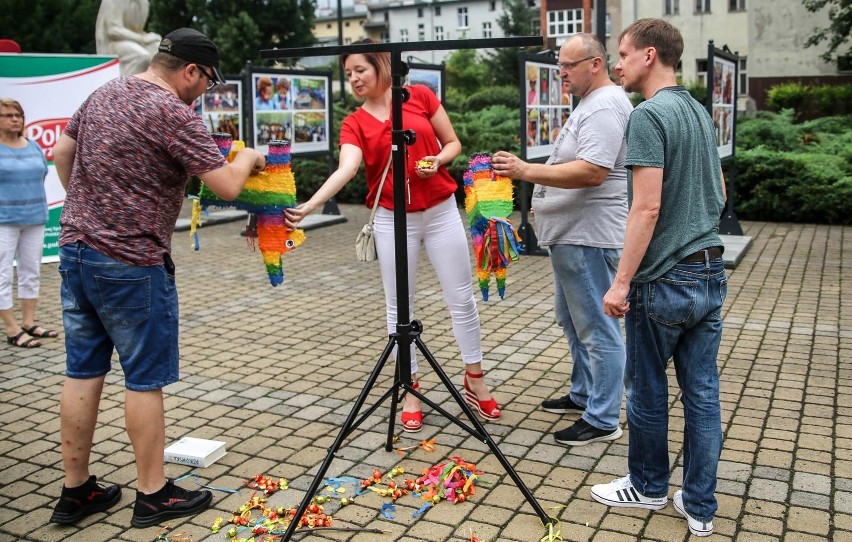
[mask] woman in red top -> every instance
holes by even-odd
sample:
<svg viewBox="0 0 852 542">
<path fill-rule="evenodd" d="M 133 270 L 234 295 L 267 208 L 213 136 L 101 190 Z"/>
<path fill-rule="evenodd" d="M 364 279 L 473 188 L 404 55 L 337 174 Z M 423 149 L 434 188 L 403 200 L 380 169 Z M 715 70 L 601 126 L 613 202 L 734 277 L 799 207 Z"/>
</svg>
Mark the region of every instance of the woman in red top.
<svg viewBox="0 0 852 542">
<path fill-rule="evenodd" d="M 416 143 L 407 147 L 405 183 L 406 187 L 410 320 L 413 316 L 417 261 L 421 241 L 437 274 L 451 313 L 454 333 L 467 369 L 464 379 L 465 398 L 485 419 L 498 419 L 502 413 L 485 384 L 481 365 L 482 359 L 479 318 L 472 288 L 470 254 L 466 233 L 454 197 L 457 184 L 443 165 L 454 159 L 461 151 L 461 146 L 446 112 L 435 95 L 426 86 L 416 85 L 408 88 L 411 97 L 402 106 L 404 128 L 415 130 Z M 368 189 L 367 204 L 370 208 L 378 196 L 379 205 L 374 222 L 375 241 L 386 300 L 388 333 L 396 332 L 397 315 L 393 215 L 393 167 L 389 168 L 381 194 L 376 194 L 390 156 L 391 142 L 391 70 L 389 53 L 348 54 L 341 58 L 354 95 L 365 103 L 343 121 L 340 136 L 340 152 L 338 168 L 307 202 L 286 212 L 286 223 L 292 229 L 307 215 L 320 207 L 354 177 L 363 160 L 365 164 Z M 422 428 L 422 413 L 419 399 L 406 393 L 402 411 L 402 424 L 405 431 L 416 432 Z M 418 388 L 415 346 L 411 345 L 412 378 Z M 418 167 L 419 161 L 432 162 L 428 167 Z"/>
</svg>

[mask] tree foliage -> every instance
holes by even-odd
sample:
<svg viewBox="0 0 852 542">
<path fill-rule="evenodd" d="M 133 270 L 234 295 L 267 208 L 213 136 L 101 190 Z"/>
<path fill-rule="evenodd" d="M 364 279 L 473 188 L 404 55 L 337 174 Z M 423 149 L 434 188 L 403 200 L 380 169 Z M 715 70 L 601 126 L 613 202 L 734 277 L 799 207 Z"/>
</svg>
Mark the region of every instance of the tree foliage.
<svg viewBox="0 0 852 542">
<path fill-rule="evenodd" d="M 96 50 L 95 43 L 95 23 L 101 0 L 41 0 L 34 2 L 27 2 L 20 0 L 0 0 L 0 37 L 15 40 L 21 47 L 23 52 L 28 53 L 94 54 Z"/>
<path fill-rule="evenodd" d="M 505 0 L 504 5 L 504 12 L 497 18 L 497 23 L 507 37 L 534 35 L 534 24 L 538 16 L 537 11 L 531 8 L 528 0 Z M 518 50 L 513 48 L 499 48 L 485 58 L 492 80 L 486 83 L 493 84 L 511 84 L 516 86 L 520 83 Z M 540 47 L 527 49 L 531 52 L 540 51 Z"/>
<path fill-rule="evenodd" d="M 827 40 L 828 44 L 827 49 L 820 57 L 826 62 L 831 62 L 836 52 L 841 56 L 847 56 L 852 55 L 852 42 L 849 41 L 852 34 L 852 0 L 803 0 L 803 5 L 808 11 L 816 13 L 828 8 L 829 24 L 828 28 L 816 29 L 804 46 L 810 47 Z M 845 44 L 849 44 L 845 52 L 837 51 Z"/>
<path fill-rule="evenodd" d="M 257 65 L 274 65 L 274 61 L 261 59 L 259 51 L 275 47 L 284 48 L 310 46 L 316 42 L 311 32 L 314 18 L 315 0 L 159 0 L 152 3 L 148 29 L 163 35 L 176 28 L 187 26 L 195 28 L 209 36 L 220 48 L 222 70 L 228 72 L 239 72 L 248 60 Z"/>
<path fill-rule="evenodd" d="M 221 54 L 221 68 L 226 72 L 239 72 L 247 60 L 260 65 L 272 65 L 273 61 L 260 59 L 259 50 L 275 47 L 300 47 L 313 45 L 316 41 L 311 32 L 314 18 L 315 0 L 151 0 L 146 30 L 164 35 L 179 27 L 191 27 L 202 31 L 218 44 Z M 95 37 L 95 25 L 101 0 L 39 0 L 35 2 L 25 2 L 21 0 L 0 0 L 0 26 L 2 37 L 12 39 L 20 44 L 24 52 L 84 54 L 96 54 Z"/>
</svg>

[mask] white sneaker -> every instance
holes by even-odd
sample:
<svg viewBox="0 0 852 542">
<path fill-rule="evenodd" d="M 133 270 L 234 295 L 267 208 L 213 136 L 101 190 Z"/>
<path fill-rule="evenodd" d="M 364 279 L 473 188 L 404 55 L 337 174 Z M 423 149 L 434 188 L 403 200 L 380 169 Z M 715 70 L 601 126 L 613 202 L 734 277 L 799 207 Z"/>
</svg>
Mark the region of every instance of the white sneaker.
<svg viewBox="0 0 852 542">
<path fill-rule="evenodd" d="M 609 506 L 619 507 L 642 508 L 656 510 L 664 508 L 667 504 L 667 497 L 653 498 L 645 497 L 633 487 L 629 475 L 623 478 L 617 479 L 610 483 L 594 485 L 591 489 L 591 496 L 599 502 Z"/>
<path fill-rule="evenodd" d="M 712 521 L 708 522 L 704 522 L 694 519 L 687 513 L 683 504 L 682 491 L 679 490 L 675 492 L 673 499 L 673 503 L 675 510 L 687 519 L 690 532 L 695 535 L 701 537 L 705 537 L 711 535 L 713 531 L 713 525 Z"/>
</svg>

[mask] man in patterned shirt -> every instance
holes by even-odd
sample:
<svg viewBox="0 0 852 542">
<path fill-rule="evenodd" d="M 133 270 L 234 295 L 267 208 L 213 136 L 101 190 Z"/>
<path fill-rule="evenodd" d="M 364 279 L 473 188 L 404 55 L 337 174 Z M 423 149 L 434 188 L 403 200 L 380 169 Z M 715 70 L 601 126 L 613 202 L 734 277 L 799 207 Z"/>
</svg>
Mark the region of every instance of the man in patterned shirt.
<svg viewBox="0 0 852 542">
<path fill-rule="evenodd" d="M 265 157 L 253 149 L 244 149 L 228 164 L 190 104 L 206 90 L 225 81 L 218 69 L 219 56 L 216 44 L 197 31 L 183 27 L 164 37 L 146 72 L 114 79 L 94 92 L 75 113 L 54 149 L 56 170 L 67 193 L 61 220 L 60 253 L 61 291 L 67 355 L 66 374 L 60 405 L 64 486 L 50 522 L 70 525 L 93 513 L 107 510 L 121 499 L 118 485 L 104 486 L 88 470 L 102 387 L 115 348 L 125 376 L 125 421 L 137 464 L 137 493 L 131 524 L 135 527 L 149 527 L 170 518 L 192 515 L 209 507 L 213 495 L 208 491 L 186 491 L 164 477 L 165 424 L 162 388 L 179 379 L 178 330 L 178 303 L 169 244 L 182 203 L 186 178 L 195 174 L 222 199 L 236 199 L 250 173 L 265 168 Z"/>
</svg>

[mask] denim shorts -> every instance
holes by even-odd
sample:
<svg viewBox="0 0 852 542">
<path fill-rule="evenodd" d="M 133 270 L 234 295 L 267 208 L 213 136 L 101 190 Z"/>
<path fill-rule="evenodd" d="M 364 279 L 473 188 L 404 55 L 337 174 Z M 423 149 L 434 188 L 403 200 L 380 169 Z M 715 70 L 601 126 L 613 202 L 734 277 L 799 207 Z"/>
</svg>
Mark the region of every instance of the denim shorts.
<svg viewBox="0 0 852 542">
<path fill-rule="evenodd" d="M 178 302 L 173 266 L 137 266 L 115 260 L 80 242 L 60 247 L 61 298 L 67 357 L 66 377 L 78 379 L 98 378 L 110 372 L 113 349 L 117 352 L 125 377 L 125 388 L 134 391 L 149 391 L 159 389 L 179 380 L 178 325 Z"/>
</svg>

